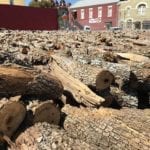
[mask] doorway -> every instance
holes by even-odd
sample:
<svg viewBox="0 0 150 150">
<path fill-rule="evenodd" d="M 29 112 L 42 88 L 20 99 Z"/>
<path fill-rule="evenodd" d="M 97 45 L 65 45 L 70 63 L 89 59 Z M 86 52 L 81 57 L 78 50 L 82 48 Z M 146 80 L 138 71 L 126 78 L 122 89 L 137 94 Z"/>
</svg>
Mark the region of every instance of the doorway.
<svg viewBox="0 0 150 150">
<path fill-rule="evenodd" d="M 109 30 L 112 26 L 112 22 L 106 22 L 105 25 L 106 25 L 106 29 Z"/>
</svg>

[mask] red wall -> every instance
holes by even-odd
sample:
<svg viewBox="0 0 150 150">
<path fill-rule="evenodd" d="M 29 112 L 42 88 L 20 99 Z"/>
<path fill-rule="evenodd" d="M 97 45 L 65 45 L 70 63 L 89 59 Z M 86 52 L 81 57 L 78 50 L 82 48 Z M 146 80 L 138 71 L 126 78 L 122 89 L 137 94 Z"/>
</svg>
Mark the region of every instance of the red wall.
<svg viewBox="0 0 150 150">
<path fill-rule="evenodd" d="M 77 18 L 78 22 L 84 26 L 85 25 L 86 25 L 90 26 L 92 30 L 105 30 L 106 28 L 105 23 L 108 22 L 112 22 L 112 26 L 117 26 L 118 24 L 118 7 L 117 3 L 112 3 L 114 4 L 110 4 L 100 5 L 87 7 L 74 9 L 77 10 L 77 16 L 78 16 Z M 89 23 L 89 8 L 93 8 L 93 18 L 98 18 L 98 7 L 101 6 L 102 8 L 102 15 L 101 22 L 99 23 Z M 107 12 L 108 6 L 112 5 L 110 6 L 112 6 L 112 17 L 107 17 Z M 85 18 L 83 19 L 81 19 L 81 9 L 84 9 L 85 13 Z M 73 8 L 72 10 L 74 10 Z"/>
<path fill-rule="evenodd" d="M 14 6 L 4 5 L 0 5 L 0 28 L 12 29 L 29 30 L 57 30 L 58 28 L 57 13 L 57 9 L 45 8 L 36 8 L 21 6 Z"/>
</svg>

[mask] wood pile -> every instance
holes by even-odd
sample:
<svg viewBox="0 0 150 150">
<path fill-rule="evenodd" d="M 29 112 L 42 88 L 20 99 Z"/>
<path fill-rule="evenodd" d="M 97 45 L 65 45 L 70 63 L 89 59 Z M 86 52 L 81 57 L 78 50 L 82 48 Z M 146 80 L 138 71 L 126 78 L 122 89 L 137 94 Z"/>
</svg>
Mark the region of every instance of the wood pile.
<svg viewBox="0 0 150 150">
<path fill-rule="evenodd" d="M 50 32 L 46 31 L 21 31 L 1 30 L 0 33 L 0 149 L 5 149 L 7 145 L 10 150 L 26 150 L 29 146 L 33 149 L 94 149 L 146 149 L 150 148 L 149 142 L 150 138 L 149 134 L 150 130 L 150 99 L 150 45 L 148 32 L 129 31 L 125 32 L 110 32 L 106 31 L 102 32 L 62 31 L 54 31 Z M 121 109 L 116 110 L 112 108 Z M 141 110 L 137 108 L 146 109 Z"/>
</svg>

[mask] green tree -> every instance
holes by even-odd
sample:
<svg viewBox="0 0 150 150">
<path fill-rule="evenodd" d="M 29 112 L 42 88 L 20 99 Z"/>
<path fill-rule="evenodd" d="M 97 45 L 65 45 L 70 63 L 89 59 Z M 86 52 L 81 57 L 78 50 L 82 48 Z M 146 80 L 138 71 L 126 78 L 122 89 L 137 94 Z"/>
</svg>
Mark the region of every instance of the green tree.
<svg viewBox="0 0 150 150">
<path fill-rule="evenodd" d="M 54 6 L 54 4 L 53 0 L 48 0 L 50 1 L 46 0 L 37 1 L 39 0 L 34 0 L 30 2 L 32 3 L 29 4 L 29 6 L 34 7 L 47 8 L 55 7 Z"/>
<path fill-rule="evenodd" d="M 37 0 L 32 0 L 29 5 L 29 6 L 34 7 L 40 7 L 40 2 L 36 1 Z"/>
<path fill-rule="evenodd" d="M 43 8 L 51 8 L 52 7 L 52 3 L 51 2 L 46 0 L 42 0 L 40 3 L 40 7 Z"/>
</svg>

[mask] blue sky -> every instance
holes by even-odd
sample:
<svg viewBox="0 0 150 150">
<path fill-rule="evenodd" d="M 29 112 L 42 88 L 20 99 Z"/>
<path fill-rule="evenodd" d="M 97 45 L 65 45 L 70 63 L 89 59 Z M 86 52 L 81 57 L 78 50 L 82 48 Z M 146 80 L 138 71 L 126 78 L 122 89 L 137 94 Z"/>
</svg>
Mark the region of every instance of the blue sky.
<svg viewBox="0 0 150 150">
<path fill-rule="evenodd" d="M 78 0 L 66 0 L 66 2 L 71 2 L 72 4 Z M 27 5 L 33 0 L 24 0 L 26 1 L 26 5 Z M 58 0 L 58 1 L 59 1 L 60 0 Z"/>
</svg>

